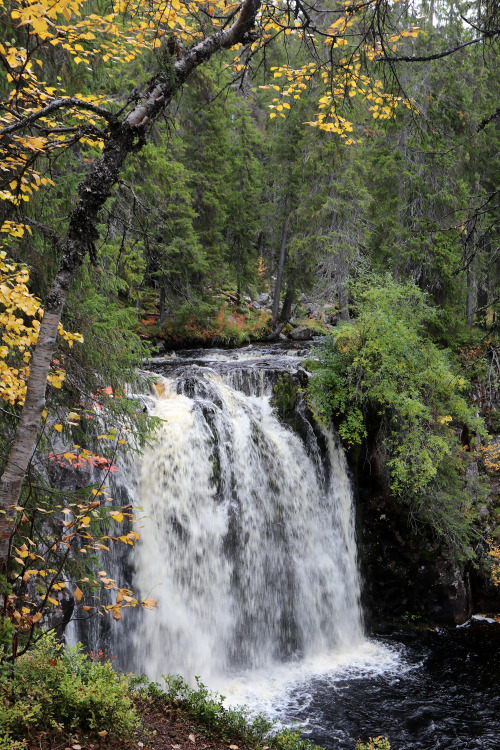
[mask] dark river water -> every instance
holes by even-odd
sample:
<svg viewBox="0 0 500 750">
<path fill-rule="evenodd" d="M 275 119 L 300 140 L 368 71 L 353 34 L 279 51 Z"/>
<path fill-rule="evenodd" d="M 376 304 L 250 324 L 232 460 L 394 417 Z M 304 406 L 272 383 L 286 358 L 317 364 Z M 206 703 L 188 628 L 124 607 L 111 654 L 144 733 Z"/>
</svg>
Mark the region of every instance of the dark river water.
<svg viewBox="0 0 500 750">
<path fill-rule="evenodd" d="M 298 686 L 289 693 L 289 704 L 282 716 L 283 721 L 306 722 L 305 735 L 319 745 L 340 750 L 353 750 L 358 737 L 365 739 L 383 734 L 389 738 L 392 750 L 500 750 L 500 624 L 495 632 L 474 624 L 456 629 L 415 635 L 400 633 L 375 639 L 400 653 L 400 667 L 381 674 L 365 675 L 361 673 L 332 681 L 327 676 L 314 678 L 305 686 Z"/>
</svg>

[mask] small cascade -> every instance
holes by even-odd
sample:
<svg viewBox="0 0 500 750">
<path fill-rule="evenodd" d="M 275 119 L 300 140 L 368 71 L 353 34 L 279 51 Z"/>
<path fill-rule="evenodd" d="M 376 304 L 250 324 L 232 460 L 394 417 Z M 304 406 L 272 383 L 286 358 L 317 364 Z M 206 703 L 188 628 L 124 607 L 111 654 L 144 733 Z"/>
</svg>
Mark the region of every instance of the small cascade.
<svg viewBox="0 0 500 750">
<path fill-rule="evenodd" d="M 280 422 L 272 405 L 274 387 L 284 373 L 297 373 L 301 360 L 292 352 L 286 361 L 234 361 L 222 352 L 217 362 L 178 359 L 155 368 L 160 371 L 154 390 L 151 412 L 162 420 L 154 442 L 136 462 L 121 466 L 117 488 L 121 500 L 142 508 L 136 528 L 142 537 L 128 560 L 109 558 L 103 563 L 111 576 L 123 580 L 124 566 L 129 565 L 127 578 L 137 596 L 158 599 L 155 611 L 128 610 L 120 624 L 103 635 L 109 652 L 118 657 L 117 667 L 159 680 L 162 674 L 179 673 L 192 683 L 196 674 L 213 687 L 229 676 L 261 670 L 280 663 L 296 663 L 328 653 L 350 651 L 363 641 L 351 494 L 344 456 L 333 434 L 315 424 L 303 403 L 296 410 L 296 430 Z"/>
</svg>

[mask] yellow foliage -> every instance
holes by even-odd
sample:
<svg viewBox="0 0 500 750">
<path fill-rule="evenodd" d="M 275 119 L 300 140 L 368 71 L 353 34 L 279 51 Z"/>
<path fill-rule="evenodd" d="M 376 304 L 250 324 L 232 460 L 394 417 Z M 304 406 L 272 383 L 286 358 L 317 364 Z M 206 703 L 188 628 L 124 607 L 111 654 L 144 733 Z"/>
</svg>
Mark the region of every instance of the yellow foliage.
<svg viewBox="0 0 500 750">
<path fill-rule="evenodd" d="M 479 446 L 479 450 L 483 460 L 486 469 L 491 476 L 500 472 L 500 442 L 491 442 L 485 446 Z"/>
<path fill-rule="evenodd" d="M 26 266 L 8 261 L 5 252 L 0 251 L 0 326 L 1 330 L 0 349 L 0 398 L 12 406 L 24 404 L 31 352 L 38 339 L 40 319 L 44 316 L 40 301 L 28 290 L 29 270 Z M 48 381 L 55 387 L 61 389 L 65 374 L 63 370 L 59 369 L 49 372 Z M 59 333 L 71 348 L 75 341 L 83 341 L 81 334 L 67 332 L 60 324 Z M 61 425 L 55 425 L 56 430 Z"/>
<path fill-rule="evenodd" d="M 104 141 L 95 130 L 104 126 L 103 107 L 116 108 L 116 103 L 99 94 L 77 94 L 71 100 L 64 87 L 61 75 L 50 81 L 43 80 L 44 62 L 54 48 L 71 65 L 90 70 L 101 64 L 112 63 L 113 71 L 162 46 L 164 40 L 173 33 L 187 46 L 226 26 L 242 3 L 216 0 L 207 5 L 203 0 L 158 0 L 153 4 L 135 0 L 111 0 L 106 15 L 94 12 L 96 6 L 89 0 L 12 0 L 8 4 L 0 0 L 0 21 L 3 27 L 22 31 L 0 45 L 0 50 L 7 79 L 6 92 L 0 111 L 0 128 L 15 127 L 20 118 L 35 117 L 43 110 L 58 102 L 63 104 L 47 111 L 39 121 L 44 130 L 36 135 L 17 128 L 0 146 L 0 160 L 5 186 L 0 192 L 0 199 L 18 205 L 29 201 L 31 196 L 41 188 L 53 185 L 53 181 L 39 170 L 37 157 L 55 155 L 78 140 L 85 146 L 103 148 Z M 383 55 L 383 44 L 360 45 L 355 29 L 356 16 L 364 12 L 364 5 L 346 4 L 343 11 L 334 10 L 335 19 L 323 35 L 316 37 L 298 18 L 290 24 L 287 6 L 266 1 L 261 4 L 258 19 L 258 37 L 249 47 L 251 56 L 279 33 L 305 38 L 315 46 L 329 44 L 331 52 L 324 63 L 310 62 L 298 68 L 288 65 L 271 68 L 273 77 L 283 82 L 283 86 L 273 86 L 281 94 L 278 103 L 271 105 L 270 118 L 285 117 L 291 105 L 283 98 L 298 99 L 314 77 L 321 82 L 317 116 L 306 124 L 338 134 L 347 144 L 356 142 L 350 136 L 353 125 L 338 114 L 346 97 L 359 96 L 371 105 L 373 117 L 377 119 L 393 118 L 402 99 L 384 91 L 381 82 L 376 82 L 361 72 L 365 60 L 375 60 Z M 7 221 L 0 230 L 20 238 L 30 227 L 25 224 Z M 421 29 L 412 28 L 386 39 L 394 47 L 419 34 Z M 246 65 L 240 45 L 236 45 L 234 59 L 230 66 L 239 75 Z M 346 57 L 334 60 L 332 54 L 340 48 Z M 406 106 L 414 108 L 413 102 L 403 101 Z"/>
<path fill-rule="evenodd" d="M 491 560 L 491 575 L 494 585 L 500 586 L 500 547 L 496 545 L 490 540 L 488 540 L 490 547 L 488 553 Z"/>
</svg>

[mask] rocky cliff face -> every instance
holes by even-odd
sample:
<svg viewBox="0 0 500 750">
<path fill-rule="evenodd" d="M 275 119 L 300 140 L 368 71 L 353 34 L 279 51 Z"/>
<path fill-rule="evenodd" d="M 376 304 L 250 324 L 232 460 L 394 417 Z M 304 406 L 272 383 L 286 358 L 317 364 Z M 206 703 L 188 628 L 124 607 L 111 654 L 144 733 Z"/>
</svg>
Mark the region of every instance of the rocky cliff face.
<svg viewBox="0 0 500 750">
<path fill-rule="evenodd" d="M 488 575 L 477 564 L 457 562 L 448 548 L 425 534 L 425 530 L 413 528 L 408 513 L 391 500 L 375 461 L 356 466 L 357 482 L 357 539 L 363 589 L 362 598 L 368 627 L 402 622 L 452 626 L 464 623 L 475 612 L 500 612 L 500 588 L 493 585 Z"/>
<path fill-rule="evenodd" d="M 472 613 L 472 599 L 469 573 L 463 565 L 451 561 L 446 549 L 440 548 L 409 527 L 407 517 L 381 496 L 362 486 L 357 497 L 358 537 L 358 546 L 363 586 L 363 599 L 368 626 L 401 621 L 418 622 L 446 625 L 460 624 L 466 621 Z"/>
</svg>

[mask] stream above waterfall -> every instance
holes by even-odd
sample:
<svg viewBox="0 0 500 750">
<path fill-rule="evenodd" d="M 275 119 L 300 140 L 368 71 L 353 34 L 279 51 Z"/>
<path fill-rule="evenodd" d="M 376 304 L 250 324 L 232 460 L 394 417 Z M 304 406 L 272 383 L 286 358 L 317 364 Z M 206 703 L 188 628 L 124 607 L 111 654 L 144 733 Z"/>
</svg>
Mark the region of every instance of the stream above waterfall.
<svg viewBox="0 0 500 750">
<path fill-rule="evenodd" d="M 228 705 L 245 704 L 284 725 L 297 723 L 311 740 L 331 750 L 353 750 L 357 738 L 387 734 L 394 750 L 498 750 L 500 746 L 500 661 L 497 641 L 470 628 L 413 635 L 406 633 L 367 638 L 363 629 L 361 587 L 357 566 L 352 491 L 344 454 L 334 433 L 316 424 L 301 393 L 309 349 L 295 343 L 237 349 L 181 351 L 144 364 L 157 377 L 151 393 L 143 397 L 149 412 L 162 420 L 156 438 L 140 458 L 123 460 L 115 480 L 114 496 L 139 507 L 141 541 L 128 559 L 109 557 L 102 565 L 117 580 L 127 571 L 129 586 L 142 597 L 154 596 L 159 602 L 154 612 L 128 611 L 126 626 L 74 632 L 90 650 L 105 645 L 121 670 L 143 673 L 160 682 L 162 674 L 179 673 L 192 684 L 198 674 L 207 686 L 225 695 Z M 293 427 L 278 418 L 274 399 L 285 375 L 296 385 Z"/>
</svg>

